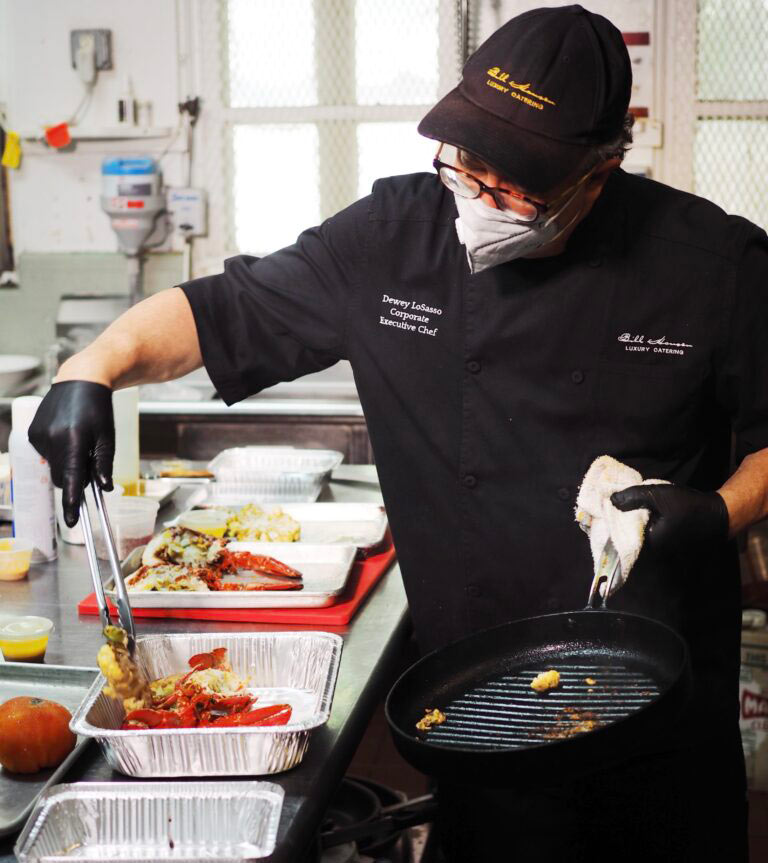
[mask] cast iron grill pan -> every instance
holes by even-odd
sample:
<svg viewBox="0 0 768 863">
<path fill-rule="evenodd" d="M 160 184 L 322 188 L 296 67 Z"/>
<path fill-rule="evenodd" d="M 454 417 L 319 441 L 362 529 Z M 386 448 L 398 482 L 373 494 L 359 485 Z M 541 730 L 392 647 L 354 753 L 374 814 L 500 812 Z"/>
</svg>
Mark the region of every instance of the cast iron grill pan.
<svg viewBox="0 0 768 863">
<path fill-rule="evenodd" d="M 687 647 L 679 635 L 665 625 L 640 616 L 601 609 L 550 615 L 517 621 L 476 634 L 426 656 L 400 676 L 387 698 L 386 713 L 397 748 L 413 766 L 434 777 L 497 786 L 548 782 L 601 769 L 650 743 L 675 720 L 690 695 L 690 677 Z M 537 673 L 555 668 L 561 675 L 560 687 L 540 695 L 529 687 Z M 437 707 L 446 714 L 446 723 L 420 733 L 415 726 L 428 709 Z"/>
</svg>

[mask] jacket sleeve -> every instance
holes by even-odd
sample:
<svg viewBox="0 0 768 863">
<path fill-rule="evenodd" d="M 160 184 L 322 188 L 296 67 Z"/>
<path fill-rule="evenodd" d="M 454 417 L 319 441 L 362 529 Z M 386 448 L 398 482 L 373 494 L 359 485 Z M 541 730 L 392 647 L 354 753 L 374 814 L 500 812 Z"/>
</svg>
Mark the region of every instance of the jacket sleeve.
<svg viewBox="0 0 768 863">
<path fill-rule="evenodd" d="M 245 254 L 227 260 L 222 274 L 196 279 L 181 285 L 192 309 L 206 369 L 223 400 L 230 405 L 269 386 L 327 368 L 347 356 L 347 329 L 350 309 L 359 277 L 370 202 L 366 197 L 316 227 L 301 233 L 295 244 L 260 259 Z"/>
</svg>

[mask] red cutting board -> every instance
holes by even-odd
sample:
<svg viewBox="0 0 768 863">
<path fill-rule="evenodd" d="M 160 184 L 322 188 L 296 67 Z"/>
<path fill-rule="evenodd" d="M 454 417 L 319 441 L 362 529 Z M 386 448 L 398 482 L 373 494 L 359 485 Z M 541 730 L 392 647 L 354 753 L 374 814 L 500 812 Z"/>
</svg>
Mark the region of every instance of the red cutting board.
<svg viewBox="0 0 768 863">
<path fill-rule="evenodd" d="M 395 550 L 390 539 L 383 551 L 354 564 L 346 590 L 334 605 L 322 608 L 305 608 L 193 609 L 133 608 L 133 615 L 137 618 L 189 619 L 255 623 L 305 624 L 329 626 L 344 626 L 350 621 L 368 594 L 381 577 L 390 567 L 395 558 Z M 98 615 L 98 608 L 95 593 L 91 593 L 78 604 L 78 613 L 88 615 Z M 111 613 L 117 614 L 116 608 L 110 603 Z"/>
</svg>

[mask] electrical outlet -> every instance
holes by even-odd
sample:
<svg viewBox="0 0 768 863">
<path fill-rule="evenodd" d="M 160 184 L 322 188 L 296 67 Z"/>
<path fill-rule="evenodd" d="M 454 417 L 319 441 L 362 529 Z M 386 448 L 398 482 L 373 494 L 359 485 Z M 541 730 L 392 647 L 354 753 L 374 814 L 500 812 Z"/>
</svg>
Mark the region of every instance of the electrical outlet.
<svg viewBox="0 0 768 863">
<path fill-rule="evenodd" d="M 76 59 L 79 50 L 89 50 L 93 48 L 95 52 L 95 70 L 107 70 L 112 69 L 111 36 L 111 29 L 81 29 L 70 31 L 71 64 L 73 69 L 77 68 Z"/>
</svg>

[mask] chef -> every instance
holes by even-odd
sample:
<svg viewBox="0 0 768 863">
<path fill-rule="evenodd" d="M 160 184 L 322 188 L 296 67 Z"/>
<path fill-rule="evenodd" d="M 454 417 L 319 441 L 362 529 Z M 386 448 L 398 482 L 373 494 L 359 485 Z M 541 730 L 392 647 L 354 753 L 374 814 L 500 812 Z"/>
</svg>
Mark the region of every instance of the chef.
<svg viewBox="0 0 768 863">
<path fill-rule="evenodd" d="M 574 521 L 574 496 L 591 461 L 604 453 L 669 486 L 636 486 L 614 496 L 616 507 L 650 509 L 650 530 L 636 567 L 611 606 L 648 615 L 675 627 L 690 644 L 695 682 L 694 705 L 656 744 L 578 782 L 545 784 L 525 794 L 441 785 L 441 833 L 447 860 L 495 860 L 580 860 L 620 854 L 623 860 L 746 859 L 744 774 L 738 726 L 740 587 L 734 536 L 768 513 L 768 246 L 765 232 L 706 201 L 622 171 L 632 70 L 619 31 L 604 18 L 574 6 L 531 10 L 503 25 L 468 60 L 460 84 L 427 114 L 418 130 L 436 141 L 435 172 L 378 180 L 369 196 L 300 236 L 295 245 L 260 259 L 242 255 L 226 261 L 224 271 L 155 295 L 128 311 L 88 348 L 64 363 L 30 430 L 30 439 L 49 460 L 71 525 L 91 466 L 104 488 L 110 488 L 113 445 L 111 389 L 180 376 L 204 364 L 222 398 L 230 405 L 268 387 L 349 359 L 366 416 L 419 646 L 424 652 L 511 619 L 583 607 L 592 576 L 588 544 Z"/>
</svg>

